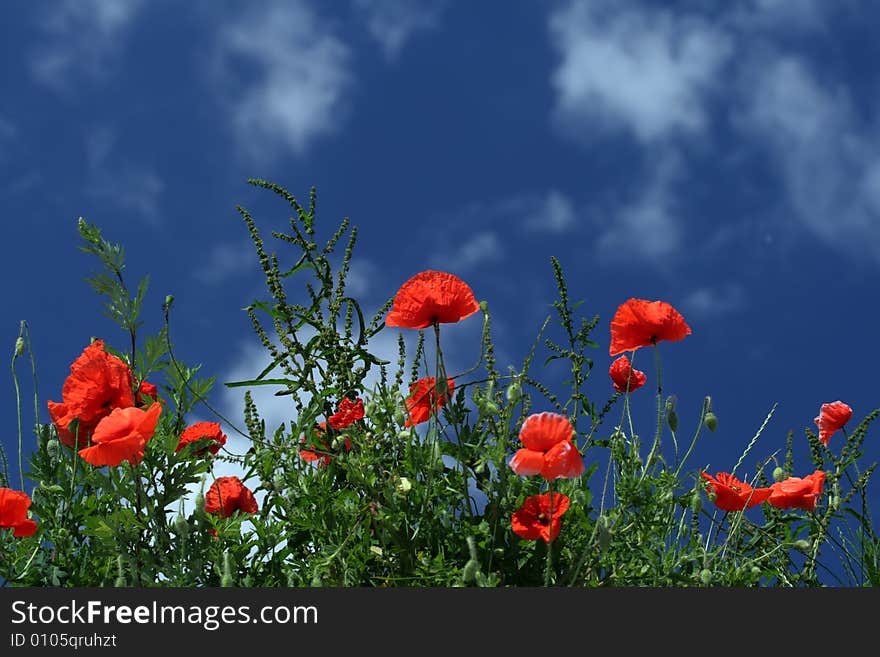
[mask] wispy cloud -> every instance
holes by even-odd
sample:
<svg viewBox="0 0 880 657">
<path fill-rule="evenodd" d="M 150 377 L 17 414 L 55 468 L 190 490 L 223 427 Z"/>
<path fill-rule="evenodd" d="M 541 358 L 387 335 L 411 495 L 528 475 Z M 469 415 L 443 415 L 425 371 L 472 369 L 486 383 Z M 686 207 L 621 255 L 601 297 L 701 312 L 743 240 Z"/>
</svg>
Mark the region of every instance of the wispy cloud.
<svg viewBox="0 0 880 657">
<path fill-rule="evenodd" d="M 224 99 L 234 131 L 244 152 L 255 160 L 265 160 L 287 152 L 301 156 L 316 138 L 333 133 L 346 117 L 345 94 L 354 80 L 349 69 L 350 49 L 303 0 L 261 4 L 262 12 L 245 11 L 221 23 L 218 34 L 215 68 L 218 95 Z"/>
<path fill-rule="evenodd" d="M 468 273 L 482 264 L 501 261 L 503 253 L 502 245 L 497 233 L 491 230 L 483 230 L 477 232 L 451 249 L 443 251 L 432 257 L 431 262 L 434 267 L 455 273 L 460 276 Z"/>
<path fill-rule="evenodd" d="M 524 227 L 528 230 L 553 234 L 564 234 L 573 229 L 577 224 L 576 212 L 572 201 L 568 196 L 554 189 L 548 192 L 543 198 L 537 200 L 536 208 L 524 208 Z"/>
<path fill-rule="evenodd" d="M 100 126 L 87 133 L 85 141 L 85 149 L 87 173 L 86 193 L 93 197 L 108 201 L 125 211 L 130 212 L 154 225 L 161 222 L 160 201 L 165 185 L 161 178 L 155 173 L 147 168 L 136 164 L 117 154 L 116 144 L 117 138 L 116 132 L 109 126 Z"/>
<path fill-rule="evenodd" d="M 798 220 L 815 236 L 833 248 L 880 263 L 880 158 L 877 154 L 880 146 L 880 133 L 876 124 L 866 124 L 857 117 L 849 91 L 837 83 L 821 78 L 804 58 L 769 52 L 754 60 L 743 78 L 744 111 L 738 116 L 738 128 L 769 150 L 781 175 L 788 203 Z"/>
<path fill-rule="evenodd" d="M 732 43 L 727 34 L 699 16 L 643 6 L 637 3 L 600 0 L 575 0 L 550 13 L 549 25 L 551 41 L 561 58 L 551 80 L 556 94 L 555 118 L 560 126 L 569 133 L 580 134 L 599 126 L 615 130 L 626 130 L 643 142 L 703 131 L 708 121 L 705 99 L 716 85 L 723 67 L 732 53 Z"/>
<path fill-rule="evenodd" d="M 51 9 L 40 12 L 40 27 L 46 36 L 29 54 L 30 70 L 37 81 L 59 92 L 74 92 L 82 76 L 99 81 L 119 68 L 120 59 L 114 55 L 122 45 L 125 33 L 145 3 L 141 0 L 64 0 L 52 5 Z"/>
<path fill-rule="evenodd" d="M 682 310 L 689 315 L 693 315 L 708 319 L 720 317 L 740 310 L 744 308 L 747 300 L 744 286 L 739 283 L 727 283 L 719 286 L 704 286 L 696 288 L 687 295 L 682 302 Z"/>
<path fill-rule="evenodd" d="M 199 282 L 210 285 L 217 285 L 247 271 L 256 271 L 258 267 L 253 243 L 248 238 L 234 242 L 214 243 L 203 257 L 201 263 L 193 270 L 193 275 Z"/>
<path fill-rule="evenodd" d="M 386 58 L 390 60 L 396 59 L 408 41 L 418 33 L 434 29 L 439 26 L 441 12 L 445 9 L 445 1 L 429 0 L 353 0 L 354 8 L 364 22 L 372 38 L 380 45 Z"/>
<path fill-rule="evenodd" d="M 645 183 L 639 186 L 637 195 L 619 209 L 612 209 L 599 225 L 600 234 L 596 246 L 596 258 L 605 263 L 618 263 L 623 256 L 629 259 L 645 260 L 656 265 L 675 257 L 681 245 L 684 231 L 683 219 L 675 191 L 675 186 L 683 172 L 681 158 L 669 151 L 651 170 Z"/>
</svg>

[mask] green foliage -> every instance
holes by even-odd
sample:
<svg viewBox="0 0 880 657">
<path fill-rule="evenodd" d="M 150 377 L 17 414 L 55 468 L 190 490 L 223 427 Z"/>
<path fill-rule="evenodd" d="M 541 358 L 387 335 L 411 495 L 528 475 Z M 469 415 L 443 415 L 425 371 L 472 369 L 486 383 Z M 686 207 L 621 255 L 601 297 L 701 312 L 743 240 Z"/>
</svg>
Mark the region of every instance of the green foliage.
<svg viewBox="0 0 880 657">
<path fill-rule="evenodd" d="M 165 325 L 155 336 L 138 336 L 148 279 L 131 295 L 124 280 L 124 249 L 105 240 L 98 228 L 79 220 L 82 250 L 97 257 L 105 270 L 85 280 L 105 299 L 105 310 L 127 335 L 127 350 L 108 349 L 132 368 L 134 392 L 139 382 L 162 379 L 160 421 L 140 463 L 95 468 L 59 440 L 57 426 L 38 423 L 26 476 L 38 533 L 21 539 L 0 528 L 0 580 L 12 586 L 820 586 L 830 569 L 826 559 L 839 558 L 847 585 L 872 586 L 880 582 L 880 545 L 868 509 L 866 489 L 876 463 L 861 468 L 862 445 L 880 409 L 865 416 L 836 453 L 820 443 L 812 430 L 805 431 L 814 467 L 827 473 L 826 487 L 814 512 L 770 507 L 730 513 L 718 509 L 690 457 L 704 427 L 714 432 L 718 426 L 708 396 L 692 429 L 671 394 L 661 398 L 659 356 L 656 346 L 658 415 L 646 446 L 632 423 L 628 394 L 601 397 L 608 384 L 592 386 L 591 334 L 600 318 L 578 316 L 584 301 L 571 302 L 560 262 L 550 259 L 559 295 L 530 349 L 519 367 L 497 368 L 488 304 L 483 302 L 479 363 L 455 379 L 454 395 L 422 424 L 409 428 L 404 410 L 411 383 L 425 376 L 447 379 L 439 324 L 428 341 L 421 329 L 412 354 L 398 335 L 399 357 L 395 364 L 371 354 L 370 339 L 382 332 L 392 297 L 369 318 L 345 287 L 358 230 L 345 218 L 333 229 L 317 217 L 315 189 L 304 205 L 280 185 L 253 179 L 249 183 L 277 195 L 292 212 L 288 232 L 271 232 L 276 250 L 268 247 L 248 210 L 238 207 L 266 281 L 267 296 L 243 308 L 267 354 L 250 379 L 223 383 L 229 388 L 245 388 L 241 423 L 220 416 L 208 401 L 217 379 L 176 357 L 171 338 L 171 295 L 163 305 Z M 507 463 L 520 446 L 519 431 L 528 415 L 546 409 L 566 415 L 575 427 L 574 442 L 588 467 L 581 477 L 551 481 L 516 475 Z M 549 491 L 565 494 L 571 502 L 555 540 L 525 540 L 511 530 L 511 517 L 528 497 Z M 203 452 L 204 443 L 176 449 L 195 407 L 202 405 L 249 442 L 244 454 Z M 205 493 L 217 480 L 218 465 L 233 466 L 259 500 L 258 511 L 222 517 L 205 509 Z M 781 464 L 773 453 L 740 479 L 758 487 L 800 471 L 789 432 Z M 263 385 L 292 400 L 289 420 L 268 428 L 250 391 Z M 364 401 L 364 417 L 341 429 L 328 423 L 344 399 Z M 554 391 L 535 370 L 536 360 L 546 368 L 562 364 L 568 373 L 563 392 Z M 773 413 L 772 408 L 730 473 L 742 466 Z M 3 486 L 14 486 L 5 456 L 1 453 Z M 688 447 L 680 451 L 678 437 L 692 430 Z M 619 411 L 619 422 L 607 427 L 610 412 Z"/>
</svg>

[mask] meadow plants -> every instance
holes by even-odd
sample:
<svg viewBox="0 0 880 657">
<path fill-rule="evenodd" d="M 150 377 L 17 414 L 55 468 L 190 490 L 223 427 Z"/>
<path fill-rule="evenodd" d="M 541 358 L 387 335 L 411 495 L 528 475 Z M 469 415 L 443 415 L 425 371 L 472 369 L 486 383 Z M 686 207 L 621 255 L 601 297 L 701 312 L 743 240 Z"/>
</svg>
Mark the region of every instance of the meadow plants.
<svg viewBox="0 0 880 657">
<path fill-rule="evenodd" d="M 18 398 L 18 460 L 0 454 L 0 578 L 4 586 L 391 587 L 521 586 L 654 587 L 706 586 L 769 587 L 870 586 L 880 583 L 878 543 L 867 502 L 866 487 L 876 464 L 861 464 L 862 445 L 880 408 L 856 420 L 844 401 L 825 402 L 810 426 L 744 471 L 769 414 L 734 464 L 712 473 L 689 461 L 704 431 L 723 431 L 706 396 L 695 427 L 680 427 L 674 395 L 663 396 L 661 363 L 664 349 L 686 349 L 691 326 L 672 305 L 662 300 L 624 299 L 610 321 L 610 371 L 597 373 L 589 356 L 601 319 L 577 314 L 583 302 L 571 302 L 561 263 L 550 258 L 558 296 L 523 361 L 498 367 L 488 304 L 454 273 L 430 270 L 414 273 L 370 318 L 345 287 L 358 230 L 345 219 L 332 231 L 317 219 L 315 189 L 304 206 L 288 190 L 265 180 L 248 182 L 278 196 L 292 212 L 288 232 L 273 231 L 270 249 L 249 211 L 237 208 L 265 278 L 267 295 L 244 308 L 266 355 L 251 380 L 222 382 L 246 390 L 240 421 L 222 416 L 210 402 L 216 379 L 185 363 L 173 349 L 173 297 L 161 304 L 163 325 L 157 335 L 141 335 L 148 279 L 129 290 L 121 246 L 107 241 L 97 227 L 80 218 L 81 249 L 100 260 L 102 271 L 88 280 L 123 335 L 98 337 L 71 358 L 64 386 L 43 405 L 35 392 L 33 433 L 22 430 L 22 401 Z M 444 325 L 480 321 L 479 361 L 465 372 L 448 372 L 444 358 Z M 251 392 L 262 385 L 290 400 L 290 419 L 276 428 L 267 426 Z M 634 427 L 630 397 L 649 394 L 656 393 L 656 418 L 649 427 Z M 543 379 L 536 362 L 539 347 L 568 372 L 563 393 Z M 371 352 L 371 340 L 382 331 L 397 331 L 398 362 L 384 360 Z M 36 367 L 24 321 L 11 362 L 18 397 L 17 360 L 29 354 L 36 389 Z M 808 443 L 811 463 L 795 462 L 795 440 Z M 637 352 L 652 354 L 654 369 L 632 366 Z M 241 454 L 230 448 L 229 431 L 247 439 Z M 235 476 L 216 474 L 218 464 L 237 467 Z"/>
</svg>

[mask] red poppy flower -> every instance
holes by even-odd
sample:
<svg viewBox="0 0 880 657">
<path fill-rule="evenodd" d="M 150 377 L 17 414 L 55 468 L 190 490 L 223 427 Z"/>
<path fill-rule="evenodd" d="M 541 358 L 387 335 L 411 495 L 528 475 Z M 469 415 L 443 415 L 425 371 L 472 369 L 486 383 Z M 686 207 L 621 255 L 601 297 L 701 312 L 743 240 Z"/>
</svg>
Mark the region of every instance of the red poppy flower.
<svg viewBox="0 0 880 657">
<path fill-rule="evenodd" d="M 619 306 L 611 322 L 611 341 L 608 353 L 613 356 L 642 347 L 653 345 L 661 341 L 678 341 L 691 334 L 691 330 L 680 313 L 669 304 L 662 301 L 650 301 L 632 298 Z"/>
<path fill-rule="evenodd" d="M 337 413 L 329 417 L 328 421 L 331 427 L 335 429 L 341 429 L 349 426 L 358 420 L 363 419 L 364 415 L 364 406 L 363 401 L 359 398 L 354 401 L 346 397 L 341 400 L 337 409 Z"/>
<path fill-rule="evenodd" d="M 524 501 L 523 506 L 512 514 L 511 526 L 514 533 L 527 540 L 535 540 L 542 538 L 548 543 L 557 537 L 561 528 L 561 516 L 569 509 L 570 501 L 569 496 L 559 493 L 545 493 L 545 494 L 530 496 Z"/>
<path fill-rule="evenodd" d="M 719 471 L 714 478 L 706 472 L 701 472 L 701 476 L 711 485 L 715 494 L 714 504 L 722 510 L 730 512 L 751 508 L 767 500 L 770 493 L 770 488 L 753 488 L 750 484 L 741 481 L 729 473 Z"/>
<path fill-rule="evenodd" d="M 56 426 L 60 441 L 72 448 L 76 442 L 77 448 L 87 445 L 89 436 L 100 421 L 114 409 L 132 407 L 135 403 L 132 387 L 133 378 L 129 366 L 115 356 L 104 351 L 102 340 L 94 340 L 70 366 L 70 373 L 62 386 L 62 402 L 48 401 L 48 408 L 52 421 Z M 79 420 L 76 435 L 68 429 L 73 420 Z"/>
<path fill-rule="evenodd" d="M 512 470 L 518 475 L 527 476 L 539 474 L 548 481 L 558 478 L 574 478 L 580 476 L 585 470 L 582 457 L 573 443 L 574 429 L 566 416 L 549 412 L 529 415 L 523 424 L 519 437 L 525 447 L 517 451 L 509 463 Z"/>
<path fill-rule="evenodd" d="M 613 382 L 614 389 L 619 392 L 626 392 L 628 387 L 630 393 L 643 386 L 646 381 L 646 376 L 644 372 L 632 368 L 628 357 L 624 355 L 616 359 L 611 365 L 609 369 L 609 374 Z"/>
<path fill-rule="evenodd" d="M 27 517 L 27 511 L 31 504 L 29 496 L 23 492 L 6 488 L 0 488 L 0 528 L 12 528 L 14 537 L 30 537 L 37 531 L 37 523 Z"/>
<path fill-rule="evenodd" d="M 110 414 L 99 422 L 92 437 L 92 446 L 79 450 L 80 456 L 93 466 L 109 466 L 114 467 L 127 460 L 132 464 L 139 463 L 143 457 L 146 444 L 154 434 L 162 408 L 160 404 L 154 403 L 146 410 L 134 407 L 114 409 Z"/>
<path fill-rule="evenodd" d="M 772 506 L 783 509 L 796 508 L 811 511 L 815 509 L 818 496 L 821 494 L 827 473 L 817 469 L 814 473 L 803 478 L 795 477 L 790 477 L 780 482 L 774 483 L 770 488 L 770 494 L 767 500 Z"/>
<path fill-rule="evenodd" d="M 300 449 L 299 454 L 302 459 L 310 463 L 317 461 L 319 468 L 328 465 L 332 459 L 330 454 L 331 446 L 320 439 L 326 434 L 327 422 L 322 422 L 313 427 L 313 435 L 316 440 L 312 443 L 318 450 L 318 452 L 306 449 Z M 347 435 L 343 438 L 346 451 L 351 450 L 351 443 L 350 439 Z M 307 442 L 305 434 L 300 439 L 300 443 L 304 444 Z"/>
<path fill-rule="evenodd" d="M 820 431 L 819 436 L 819 440 L 826 446 L 829 442 L 830 438 L 835 432 L 839 430 L 851 419 L 853 412 L 850 406 L 840 400 L 823 404 L 820 409 L 820 415 L 816 417 L 814 421 Z"/>
<path fill-rule="evenodd" d="M 396 294 L 392 308 L 386 318 L 386 325 L 418 329 L 441 323 L 455 323 L 477 312 L 480 308 L 471 289 L 464 281 L 450 273 L 429 270 L 418 273 L 403 284 Z"/>
<path fill-rule="evenodd" d="M 135 404 L 138 406 L 144 406 L 151 402 L 147 400 L 158 401 L 158 391 L 157 386 L 146 381 L 141 381 L 138 385 L 135 394 Z"/>
<path fill-rule="evenodd" d="M 219 513 L 221 518 L 231 517 L 236 511 L 247 513 L 258 513 L 258 504 L 251 490 L 246 487 L 238 477 L 234 476 L 218 477 L 205 496 L 205 513 Z"/>
<path fill-rule="evenodd" d="M 217 454 L 222 446 L 226 443 L 227 437 L 222 431 L 220 423 L 215 422 L 198 422 L 184 429 L 175 450 L 176 454 L 188 444 L 205 439 L 212 441 L 205 447 L 194 451 L 193 456 L 204 456 L 208 450 L 213 454 Z"/>
<path fill-rule="evenodd" d="M 430 417 L 432 410 L 438 410 L 452 397 L 454 390 L 454 382 L 452 378 L 447 379 L 447 393 L 441 392 L 438 395 L 436 377 L 428 377 L 419 380 L 410 386 L 410 394 L 406 401 L 406 407 L 409 416 L 404 424 L 407 428 L 427 421 Z"/>
</svg>

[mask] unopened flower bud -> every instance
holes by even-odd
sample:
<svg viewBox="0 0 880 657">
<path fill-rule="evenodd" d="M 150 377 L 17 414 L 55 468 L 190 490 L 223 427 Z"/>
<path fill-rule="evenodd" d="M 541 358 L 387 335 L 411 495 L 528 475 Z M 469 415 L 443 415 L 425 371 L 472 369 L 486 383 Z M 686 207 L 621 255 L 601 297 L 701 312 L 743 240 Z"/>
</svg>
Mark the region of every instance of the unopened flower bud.
<svg viewBox="0 0 880 657">
<path fill-rule="evenodd" d="M 786 473 L 782 467 L 777 466 L 773 471 L 772 475 L 775 482 L 780 482 L 786 479 Z"/>
<path fill-rule="evenodd" d="M 221 587 L 230 587 L 234 586 L 234 580 L 232 574 L 231 556 L 228 551 L 223 553 L 223 570 L 221 580 Z"/>
<path fill-rule="evenodd" d="M 483 313 L 487 313 L 488 311 L 488 304 L 486 300 L 483 300 L 479 302 L 479 304 L 480 308 Z"/>
<path fill-rule="evenodd" d="M 204 494 L 200 492 L 197 495 L 195 499 L 195 506 L 196 510 L 200 512 L 204 512 L 205 502 L 205 498 Z"/>
<path fill-rule="evenodd" d="M 474 581 L 479 570 L 479 562 L 473 559 L 469 559 L 465 565 L 462 572 L 462 581 L 466 584 L 470 583 Z"/>
<path fill-rule="evenodd" d="M 186 519 L 181 513 L 175 519 L 174 527 L 177 534 L 180 538 L 184 538 L 188 535 L 189 531 L 189 524 Z"/>
<path fill-rule="evenodd" d="M 752 576 L 757 576 L 761 574 L 761 569 L 757 566 L 752 566 L 751 571 Z"/>
<path fill-rule="evenodd" d="M 497 415 L 500 413 L 500 409 L 498 407 L 495 402 L 487 399 L 484 404 L 484 409 L 488 415 Z"/>
<path fill-rule="evenodd" d="M 717 427 L 717 417 L 713 412 L 709 411 L 705 416 L 704 421 L 706 426 L 710 432 L 714 432 Z"/>
<path fill-rule="evenodd" d="M 398 491 L 404 494 L 411 490 L 412 486 L 411 482 L 408 478 L 404 477 L 400 477 L 399 481 L 396 487 Z"/>
<path fill-rule="evenodd" d="M 58 457 L 60 450 L 60 442 L 56 438 L 52 438 L 47 441 L 46 447 L 48 455 L 53 459 L 55 459 Z"/>
<path fill-rule="evenodd" d="M 699 574 L 700 581 L 705 585 L 709 585 L 712 580 L 712 574 L 711 570 L 707 569 L 702 569 Z"/>
<path fill-rule="evenodd" d="M 522 387 L 520 381 L 516 381 L 507 386 L 506 393 L 505 392 L 507 400 L 511 403 L 514 403 L 519 400 L 522 394 Z"/>
<path fill-rule="evenodd" d="M 611 528 L 607 516 L 602 515 L 597 520 L 597 538 L 600 551 L 604 553 L 610 546 L 612 538 Z"/>
<path fill-rule="evenodd" d="M 807 540 L 801 539 L 794 542 L 793 546 L 800 551 L 805 552 L 810 549 L 811 543 Z"/>
<path fill-rule="evenodd" d="M 678 427 L 678 421 L 677 414 L 674 407 L 674 400 L 671 396 L 666 399 L 666 410 L 667 424 L 672 432 L 676 432 Z"/>
<path fill-rule="evenodd" d="M 19 336 L 15 342 L 14 354 L 13 358 L 17 358 L 23 354 L 25 350 L 25 342 L 23 338 Z"/>
<path fill-rule="evenodd" d="M 691 496 L 690 505 L 691 511 L 694 513 L 699 513 L 702 508 L 702 499 L 699 493 L 695 493 Z"/>
</svg>

